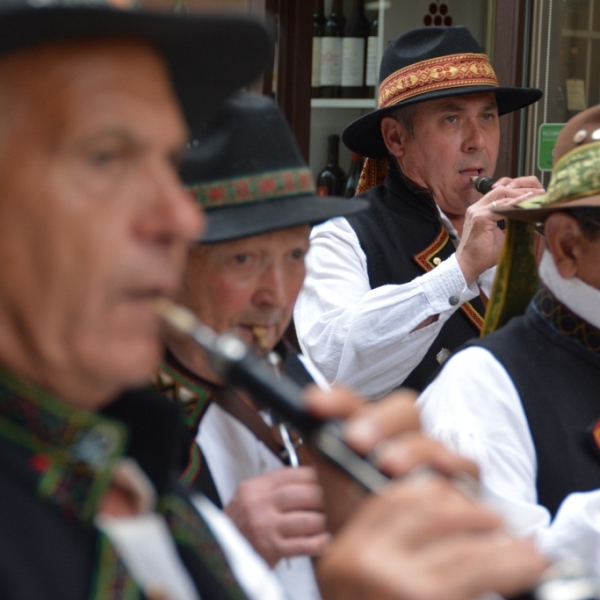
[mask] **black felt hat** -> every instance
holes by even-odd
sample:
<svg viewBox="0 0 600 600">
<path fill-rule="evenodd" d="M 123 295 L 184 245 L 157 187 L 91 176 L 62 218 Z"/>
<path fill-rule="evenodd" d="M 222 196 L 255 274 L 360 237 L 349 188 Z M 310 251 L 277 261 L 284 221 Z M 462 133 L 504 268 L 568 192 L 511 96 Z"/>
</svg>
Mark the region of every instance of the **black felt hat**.
<svg viewBox="0 0 600 600">
<path fill-rule="evenodd" d="M 353 214 L 369 206 L 366 201 L 332 197 L 318 197 L 310 170 L 304 162 L 286 120 L 271 99 L 256 94 L 242 93 L 230 99 L 224 110 L 206 123 L 196 139 L 191 143 L 181 171 L 184 182 L 206 210 L 207 228 L 201 239 L 203 243 L 222 242 L 304 224 L 315 224 L 337 216 Z"/>
<path fill-rule="evenodd" d="M 39 44 L 58 41 L 115 38 L 139 39 L 150 43 L 158 49 L 167 62 L 175 89 L 187 120 L 192 130 L 222 103 L 225 98 L 256 78 L 264 67 L 271 52 L 271 41 L 263 25 L 248 18 L 210 15 L 178 15 L 171 13 L 116 8 L 107 2 L 88 0 L 1 0 L 0 5 L 0 56 Z"/>
<path fill-rule="evenodd" d="M 342 135 L 343 143 L 353 151 L 370 158 L 382 158 L 389 155 L 382 137 L 380 127 L 381 119 L 403 106 L 446 97 L 494 91 L 500 115 L 522 108 L 540 99 L 543 91 L 533 88 L 499 87 L 494 71 L 487 58 L 470 32 L 463 26 L 450 27 L 429 27 L 412 30 L 393 40 L 384 52 L 380 69 L 378 109 L 361 117 L 348 125 Z"/>
</svg>

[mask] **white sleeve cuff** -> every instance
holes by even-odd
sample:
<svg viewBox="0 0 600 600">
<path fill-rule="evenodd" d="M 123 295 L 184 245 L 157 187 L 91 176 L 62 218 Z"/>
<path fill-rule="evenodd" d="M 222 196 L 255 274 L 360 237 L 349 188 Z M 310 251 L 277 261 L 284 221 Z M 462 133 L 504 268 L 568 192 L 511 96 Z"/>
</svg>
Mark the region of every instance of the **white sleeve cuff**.
<svg viewBox="0 0 600 600">
<path fill-rule="evenodd" d="M 444 261 L 432 271 L 418 278 L 434 314 L 441 314 L 447 312 L 451 314 L 464 303 L 474 298 L 480 293 L 476 283 L 468 286 L 454 253 L 449 258 Z"/>
</svg>

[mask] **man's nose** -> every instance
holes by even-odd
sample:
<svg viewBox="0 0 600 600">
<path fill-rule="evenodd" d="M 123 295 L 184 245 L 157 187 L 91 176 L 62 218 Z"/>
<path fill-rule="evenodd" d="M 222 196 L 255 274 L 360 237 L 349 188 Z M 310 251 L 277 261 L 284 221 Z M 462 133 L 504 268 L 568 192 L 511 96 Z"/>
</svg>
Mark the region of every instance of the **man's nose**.
<svg viewBox="0 0 600 600">
<path fill-rule="evenodd" d="M 466 152 L 470 152 L 482 150 L 486 145 L 487 141 L 486 132 L 480 123 L 475 120 L 469 120 L 465 126 L 465 133 L 463 143 L 463 150 Z"/>
<path fill-rule="evenodd" d="M 263 268 L 260 279 L 258 288 L 254 296 L 254 301 L 257 306 L 268 306 L 279 307 L 285 304 L 287 297 L 287 281 L 284 268 L 276 263 L 270 263 Z"/>
</svg>

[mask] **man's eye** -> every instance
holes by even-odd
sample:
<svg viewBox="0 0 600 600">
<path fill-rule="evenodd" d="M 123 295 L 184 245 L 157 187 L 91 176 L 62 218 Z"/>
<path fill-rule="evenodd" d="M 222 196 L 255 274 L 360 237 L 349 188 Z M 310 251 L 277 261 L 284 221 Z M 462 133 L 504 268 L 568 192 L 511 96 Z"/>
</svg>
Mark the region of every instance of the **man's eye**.
<svg viewBox="0 0 600 600">
<path fill-rule="evenodd" d="M 104 167 L 114 162 L 119 158 L 123 157 L 123 153 L 113 150 L 98 150 L 91 155 L 91 161 L 94 166 L 99 167 Z"/>
<path fill-rule="evenodd" d="M 305 254 L 304 250 L 300 248 L 299 248 L 292 250 L 291 255 L 292 259 L 296 260 L 300 260 L 304 258 Z"/>
<path fill-rule="evenodd" d="M 91 158 L 94 165 L 99 166 L 104 166 L 115 160 L 117 156 L 115 152 L 109 151 L 101 151 L 93 154 Z"/>
<path fill-rule="evenodd" d="M 239 265 L 245 265 L 249 263 L 250 262 L 250 258 L 248 254 L 236 254 L 234 257 L 234 262 Z"/>
<path fill-rule="evenodd" d="M 451 123 L 452 123 L 456 122 L 457 118 L 455 115 L 452 115 L 445 118 L 446 122 Z"/>
<path fill-rule="evenodd" d="M 483 119 L 487 121 L 493 120 L 492 119 L 496 116 L 492 113 L 487 113 L 483 115 Z"/>
</svg>

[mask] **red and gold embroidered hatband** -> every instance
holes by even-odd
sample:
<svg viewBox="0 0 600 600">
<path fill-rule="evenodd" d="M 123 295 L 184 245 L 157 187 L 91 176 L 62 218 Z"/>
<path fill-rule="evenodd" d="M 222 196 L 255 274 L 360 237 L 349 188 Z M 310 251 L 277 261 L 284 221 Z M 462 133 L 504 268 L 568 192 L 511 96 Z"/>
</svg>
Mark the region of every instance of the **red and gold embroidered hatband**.
<svg viewBox="0 0 600 600">
<path fill-rule="evenodd" d="M 440 57 L 419 62 L 394 72 L 382 82 L 379 89 L 378 108 L 385 108 L 399 103 L 413 97 L 436 90 L 466 86 L 487 85 L 498 87 L 497 78 L 486 54 L 463 53 Z"/>
<path fill-rule="evenodd" d="M 311 172 L 309 168 L 293 168 L 285 170 L 274 171 L 241 177 L 205 183 L 194 186 L 188 188 L 200 203 L 207 208 L 242 204 L 278 198 L 306 195 L 315 195 L 316 191 Z"/>
</svg>

